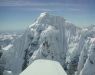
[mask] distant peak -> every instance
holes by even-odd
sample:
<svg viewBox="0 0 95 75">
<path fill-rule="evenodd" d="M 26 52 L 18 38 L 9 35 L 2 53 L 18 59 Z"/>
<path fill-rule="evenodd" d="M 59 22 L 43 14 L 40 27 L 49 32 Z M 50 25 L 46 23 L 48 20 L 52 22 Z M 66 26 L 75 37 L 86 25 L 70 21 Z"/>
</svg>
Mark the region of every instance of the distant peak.
<svg viewBox="0 0 95 75">
<path fill-rule="evenodd" d="M 54 25 L 55 27 L 55 24 L 57 28 L 59 25 L 63 25 L 65 22 L 65 21 L 64 17 L 59 16 L 55 15 L 51 15 L 53 14 L 46 12 L 41 13 L 40 15 L 31 26 L 28 27 L 30 28 L 35 25 L 40 25 L 38 24 L 43 25 L 41 24 L 48 25 Z"/>
<path fill-rule="evenodd" d="M 44 12 L 40 14 L 40 17 L 43 17 L 49 15 L 49 13 L 48 12 Z"/>
</svg>

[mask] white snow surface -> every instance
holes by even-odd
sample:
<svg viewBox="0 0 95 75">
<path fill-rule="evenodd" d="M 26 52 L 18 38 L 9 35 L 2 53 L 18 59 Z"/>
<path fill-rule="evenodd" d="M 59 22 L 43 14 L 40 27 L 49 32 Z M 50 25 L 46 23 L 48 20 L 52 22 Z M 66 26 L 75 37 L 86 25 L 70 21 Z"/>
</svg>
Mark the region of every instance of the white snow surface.
<svg viewBox="0 0 95 75">
<path fill-rule="evenodd" d="M 13 75 L 11 71 L 6 71 L 6 69 L 3 73 L 3 75 Z"/>
<path fill-rule="evenodd" d="M 68 75 L 66 73 L 62 67 L 59 62 L 48 60 L 38 59 L 40 60 L 36 60 L 30 65 L 28 65 L 30 66 L 26 68 L 20 75 Z"/>
<path fill-rule="evenodd" d="M 89 51 L 88 58 L 87 58 L 83 68 L 80 73 L 80 75 L 95 75 L 95 42 L 92 44 L 91 45 Z"/>
<path fill-rule="evenodd" d="M 79 43 L 82 44 L 80 43 L 84 42 L 83 46 L 80 45 L 80 47 L 82 47 L 80 53 L 81 51 L 80 55 L 78 65 L 77 71 L 75 75 L 95 75 L 95 29 L 91 29 L 93 30 L 89 30 L 85 32 L 84 33 L 81 38 L 82 40 L 84 37 L 84 40 Z"/>
<path fill-rule="evenodd" d="M 8 50 L 14 45 L 10 44 L 9 45 L 1 49 L 6 50 Z"/>
</svg>

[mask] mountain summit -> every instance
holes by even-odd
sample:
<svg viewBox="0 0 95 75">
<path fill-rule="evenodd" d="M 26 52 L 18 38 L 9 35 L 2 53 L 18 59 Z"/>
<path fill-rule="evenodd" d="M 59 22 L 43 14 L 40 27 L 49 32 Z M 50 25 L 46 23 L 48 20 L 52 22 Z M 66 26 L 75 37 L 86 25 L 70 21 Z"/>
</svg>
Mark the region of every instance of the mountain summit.
<svg viewBox="0 0 95 75">
<path fill-rule="evenodd" d="M 4 64 L 6 69 L 9 70 L 10 70 L 14 73 L 12 74 L 18 74 L 23 70 L 30 64 L 35 60 L 38 59 L 46 59 L 58 61 L 63 65 L 65 64 L 66 54 L 66 47 L 67 49 L 65 34 L 65 28 L 64 30 L 65 21 L 63 17 L 51 15 L 51 14 L 44 12 L 45 13 L 41 13 L 40 15 L 33 24 L 29 26 L 29 27 L 23 35 L 19 38 L 14 41 L 12 47 L 3 53 L 2 57 L 2 61 L 3 59 L 5 60 L 5 64 Z"/>
<path fill-rule="evenodd" d="M 3 53 L 0 59 L 0 64 L 2 64 L 0 67 L 1 68 L 1 72 L 4 72 L 4 74 L 9 73 L 14 75 L 18 75 L 35 61 L 39 59 L 43 59 L 56 61 L 59 62 L 64 69 L 67 73 L 67 75 L 94 75 L 95 70 L 94 72 L 95 64 L 94 60 L 95 54 L 94 56 L 95 45 L 94 41 L 95 37 L 95 29 L 90 30 L 88 26 L 88 28 L 80 28 L 76 26 L 71 23 L 66 22 L 64 18 L 59 16 L 48 14 L 50 13 L 44 12 L 45 13 L 41 13 L 39 17 L 36 19 L 34 23 L 29 26 L 23 35 L 15 40 L 14 41 L 12 44 L 5 48 L 2 48 L 7 50 L 3 50 Z M 90 66 L 90 71 L 89 69 Z M 85 72 L 88 71 L 87 73 Z"/>
</svg>

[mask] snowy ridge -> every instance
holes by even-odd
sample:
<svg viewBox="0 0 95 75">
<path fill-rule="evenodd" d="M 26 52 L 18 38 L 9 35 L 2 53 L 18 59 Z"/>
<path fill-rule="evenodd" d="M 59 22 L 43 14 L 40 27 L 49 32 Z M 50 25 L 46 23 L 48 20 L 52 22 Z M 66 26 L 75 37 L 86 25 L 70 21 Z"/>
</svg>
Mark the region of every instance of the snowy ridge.
<svg viewBox="0 0 95 75">
<path fill-rule="evenodd" d="M 95 55 L 94 57 L 95 43 L 95 33 L 94 35 L 95 31 L 94 29 L 91 30 L 89 30 L 85 32 L 86 34 L 85 33 L 85 38 L 84 47 L 83 45 L 82 49 L 79 59 L 78 68 L 78 72 L 77 70 L 76 75 L 94 75 L 95 73 L 95 69 L 94 71 L 95 67 L 95 61 L 94 63 L 95 59 L 94 61 Z"/>
</svg>

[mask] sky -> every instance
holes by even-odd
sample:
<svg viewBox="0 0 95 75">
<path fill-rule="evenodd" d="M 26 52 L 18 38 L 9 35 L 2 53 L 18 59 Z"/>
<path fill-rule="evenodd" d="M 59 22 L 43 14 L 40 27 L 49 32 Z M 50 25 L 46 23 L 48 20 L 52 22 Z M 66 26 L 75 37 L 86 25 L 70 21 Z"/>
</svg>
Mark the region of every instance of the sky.
<svg viewBox="0 0 95 75">
<path fill-rule="evenodd" d="M 83 26 L 87 26 L 93 24 L 95 24 L 95 0 L 0 0 L 0 31 L 9 31 L 18 30 L 22 30 L 26 29 L 29 25 L 31 25 L 36 18 L 41 14 L 39 13 L 45 12 L 49 12 L 49 13 L 57 15 L 62 16 L 68 21 L 76 25 L 81 27 Z"/>
</svg>

